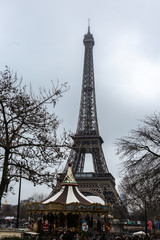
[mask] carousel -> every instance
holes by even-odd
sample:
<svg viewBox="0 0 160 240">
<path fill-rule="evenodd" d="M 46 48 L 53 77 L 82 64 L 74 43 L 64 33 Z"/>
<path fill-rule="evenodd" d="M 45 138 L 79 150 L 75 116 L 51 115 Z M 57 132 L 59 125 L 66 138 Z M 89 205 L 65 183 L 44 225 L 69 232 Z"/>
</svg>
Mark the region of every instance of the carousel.
<svg viewBox="0 0 160 240">
<path fill-rule="evenodd" d="M 36 226 L 36 231 L 40 233 L 47 233 L 53 236 L 57 236 L 64 232 L 70 232 L 73 236 L 76 232 L 80 235 L 85 234 L 90 234 L 94 232 L 99 232 L 104 231 L 105 225 L 109 218 L 109 213 L 110 215 L 113 207 L 109 204 L 103 205 L 99 203 L 95 203 L 81 193 L 78 188 L 78 185 L 74 177 L 72 172 L 71 163 L 69 163 L 67 173 L 61 185 L 60 191 L 48 197 L 48 198 L 41 202 L 28 203 L 26 204 L 27 212 L 30 217 Z M 30 229 L 33 231 L 35 229 Z"/>
</svg>

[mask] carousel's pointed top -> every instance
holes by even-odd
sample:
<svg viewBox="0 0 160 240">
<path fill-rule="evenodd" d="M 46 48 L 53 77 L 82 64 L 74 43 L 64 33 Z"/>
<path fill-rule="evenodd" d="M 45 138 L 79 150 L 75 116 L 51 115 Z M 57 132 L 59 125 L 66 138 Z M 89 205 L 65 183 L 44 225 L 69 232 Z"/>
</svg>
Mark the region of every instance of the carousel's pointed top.
<svg viewBox="0 0 160 240">
<path fill-rule="evenodd" d="M 70 167 L 72 167 L 72 163 L 70 161 L 68 164 L 68 170 L 66 175 L 61 185 L 78 185 L 72 172 L 72 168 Z"/>
</svg>

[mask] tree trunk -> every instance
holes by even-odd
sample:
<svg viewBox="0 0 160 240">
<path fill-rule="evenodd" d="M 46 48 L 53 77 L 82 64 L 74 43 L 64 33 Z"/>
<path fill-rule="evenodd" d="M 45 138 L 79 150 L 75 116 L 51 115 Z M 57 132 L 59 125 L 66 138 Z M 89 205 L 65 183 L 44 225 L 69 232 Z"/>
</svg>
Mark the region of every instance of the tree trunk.
<svg viewBox="0 0 160 240">
<path fill-rule="evenodd" d="M 1 206 L 1 202 L 4 192 L 7 192 L 8 184 L 9 184 L 8 175 L 8 164 L 9 154 L 9 150 L 5 150 L 5 156 L 4 160 L 3 169 L 2 176 L 0 184 L 0 204 Z"/>
</svg>

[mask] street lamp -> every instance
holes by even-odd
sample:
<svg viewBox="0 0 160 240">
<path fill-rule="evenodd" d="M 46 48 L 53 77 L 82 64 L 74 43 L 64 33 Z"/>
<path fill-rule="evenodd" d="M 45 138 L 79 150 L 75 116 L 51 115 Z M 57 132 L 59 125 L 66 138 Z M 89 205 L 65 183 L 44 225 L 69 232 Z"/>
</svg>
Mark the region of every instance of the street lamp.
<svg viewBox="0 0 160 240">
<path fill-rule="evenodd" d="M 145 200 L 145 228 L 146 238 L 148 234 L 147 233 L 147 210 L 146 197 Z"/>
<path fill-rule="evenodd" d="M 20 208 L 20 204 L 21 190 L 21 182 L 22 172 L 21 163 L 20 166 L 20 174 L 19 187 L 18 201 L 17 212 L 16 228 L 20 227 L 19 226 L 19 220 Z"/>
</svg>

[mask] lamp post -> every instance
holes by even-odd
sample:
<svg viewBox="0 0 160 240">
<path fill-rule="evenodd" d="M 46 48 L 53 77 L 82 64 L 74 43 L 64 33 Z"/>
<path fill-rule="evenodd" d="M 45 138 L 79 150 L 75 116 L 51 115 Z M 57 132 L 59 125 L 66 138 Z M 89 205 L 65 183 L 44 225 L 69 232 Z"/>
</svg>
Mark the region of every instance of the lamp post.
<svg viewBox="0 0 160 240">
<path fill-rule="evenodd" d="M 21 164 L 20 167 L 20 174 L 19 187 L 18 201 L 17 212 L 16 228 L 20 227 L 19 226 L 19 220 L 20 208 L 20 204 L 21 190 L 21 183 L 22 171 Z"/>
<path fill-rule="evenodd" d="M 148 236 L 147 231 L 147 210 L 146 197 L 145 200 L 145 228 L 146 238 Z"/>
</svg>

